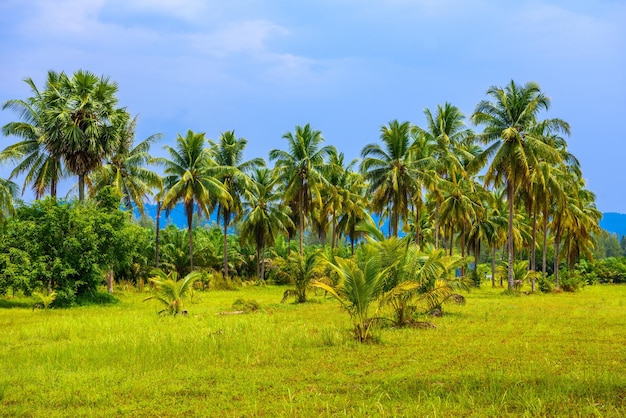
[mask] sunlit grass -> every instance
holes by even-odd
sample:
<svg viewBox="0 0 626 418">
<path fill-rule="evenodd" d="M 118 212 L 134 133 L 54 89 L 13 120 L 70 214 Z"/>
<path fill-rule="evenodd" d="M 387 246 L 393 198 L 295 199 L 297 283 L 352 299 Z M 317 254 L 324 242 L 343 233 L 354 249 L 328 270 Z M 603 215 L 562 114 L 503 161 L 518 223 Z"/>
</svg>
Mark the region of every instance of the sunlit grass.
<svg viewBox="0 0 626 418">
<path fill-rule="evenodd" d="M 43 311 L 20 306 L 0 310 L 0 416 L 492 416 L 623 416 L 626 412 L 626 287 L 595 286 L 574 294 L 508 296 L 486 287 L 468 294 L 466 306 L 446 306 L 447 316 L 431 319 L 438 329 L 377 329 L 378 343 L 360 344 L 351 339 L 349 317 L 335 301 L 311 293 L 312 301 L 303 305 L 279 304 L 284 287 L 249 287 L 236 291 L 201 292 L 199 303 L 187 303 L 188 316 L 158 316 L 159 305 L 152 301 L 142 302 L 146 294 L 124 292 L 119 304 Z M 259 301 L 262 311 L 241 315 L 218 315 L 233 310 L 232 303 L 239 298 Z"/>
</svg>

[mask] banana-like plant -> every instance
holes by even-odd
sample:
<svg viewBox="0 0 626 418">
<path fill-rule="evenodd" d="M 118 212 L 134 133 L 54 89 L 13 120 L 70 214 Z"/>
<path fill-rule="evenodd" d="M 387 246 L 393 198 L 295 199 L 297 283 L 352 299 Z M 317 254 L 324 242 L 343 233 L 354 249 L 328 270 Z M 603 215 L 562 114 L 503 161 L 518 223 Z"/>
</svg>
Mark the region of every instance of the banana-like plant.
<svg viewBox="0 0 626 418">
<path fill-rule="evenodd" d="M 166 307 L 159 312 L 159 314 L 168 313 L 175 316 L 183 311 L 183 300 L 191 293 L 194 282 L 201 278 L 202 273 L 195 271 L 188 274 L 183 278 L 179 280 L 179 275 L 175 270 L 167 274 L 160 270 L 153 270 L 154 277 L 148 279 L 156 285 L 155 294 L 144 299 L 143 301 L 156 300 Z"/>
</svg>

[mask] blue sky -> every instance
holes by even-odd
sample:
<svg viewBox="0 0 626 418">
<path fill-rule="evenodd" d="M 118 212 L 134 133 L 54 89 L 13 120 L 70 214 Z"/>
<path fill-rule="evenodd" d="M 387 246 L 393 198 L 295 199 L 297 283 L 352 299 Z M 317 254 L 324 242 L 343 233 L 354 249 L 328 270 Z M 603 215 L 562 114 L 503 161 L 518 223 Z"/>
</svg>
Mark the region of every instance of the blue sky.
<svg viewBox="0 0 626 418">
<path fill-rule="evenodd" d="M 621 127 L 626 107 L 626 1 L 616 0 L 519 0 L 371 0 L 206 0 L 1 0 L 0 9 L 0 101 L 29 97 L 30 91 L 22 79 L 29 76 L 41 87 L 48 70 L 72 72 L 83 68 L 118 82 L 120 104 L 139 117 L 137 139 L 161 132 L 164 139 L 152 151 L 162 156 L 162 145 L 191 129 L 216 140 L 221 132 L 234 129 L 237 135 L 248 140 L 247 158 L 265 157 L 271 148 L 285 148 L 282 134 L 308 122 L 350 159 L 358 157 L 364 145 L 378 140 L 380 127 L 394 119 L 424 125 L 423 109 L 449 102 L 458 106 L 469 117 L 489 86 L 536 81 L 553 101 L 548 117 L 561 117 L 571 124 L 570 150 L 580 159 L 589 188 L 596 193 L 599 210 L 626 213 L 625 173 L 626 141 Z M 18 118 L 9 110 L 0 112 L 0 125 Z M 11 138 L 1 138 L 3 147 L 15 141 Z M 11 168 L 1 167 L 0 175 L 6 176 Z"/>
</svg>

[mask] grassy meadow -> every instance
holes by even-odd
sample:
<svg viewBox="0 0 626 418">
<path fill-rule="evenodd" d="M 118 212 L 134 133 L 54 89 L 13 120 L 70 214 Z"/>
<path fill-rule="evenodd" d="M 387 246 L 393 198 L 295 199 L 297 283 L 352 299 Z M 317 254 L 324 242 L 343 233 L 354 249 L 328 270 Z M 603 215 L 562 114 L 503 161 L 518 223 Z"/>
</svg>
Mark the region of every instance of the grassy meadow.
<svg viewBox="0 0 626 418">
<path fill-rule="evenodd" d="M 253 286 L 234 291 L 201 292 L 196 303 L 187 302 L 188 316 L 157 316 L 158 305 L 153 301 L 142 302 L 147 294 L 120 288 L 118 304 L 32 311 L 30 300 L 0 299 L 0 416 L 162 416 L 269 417 L 280 416 L 418 416 L 425 417 L 474 416 L 626 416 L 626 286 L 589 286 L 576 293 L 511 296 L 485 286 L 468 294 L 466 306 L 447 305 L 444 317 L 431 319 L 437 329 L 376 329 L 376 343 L 359 344 L 350 337 L 350 319 L 335 300 L 324 298 L 321 291 L 306 304 L 278 304 L 285 288 Z M 240 315 L 223 315 L 238 298 L 257 300 L 262 310 Z"/>
</svg>

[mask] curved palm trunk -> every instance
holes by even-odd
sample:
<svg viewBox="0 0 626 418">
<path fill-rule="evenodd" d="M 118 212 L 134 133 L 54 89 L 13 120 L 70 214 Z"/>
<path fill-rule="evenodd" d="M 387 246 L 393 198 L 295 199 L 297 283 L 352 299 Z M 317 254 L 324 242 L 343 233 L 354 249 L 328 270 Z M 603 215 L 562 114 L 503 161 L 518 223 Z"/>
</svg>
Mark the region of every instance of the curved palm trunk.
<svg viewBox="0 0 626 418">
<path fill-rule="evenodd" d="M 507 183 L 507 197 L 509 209 L 508 240 L 507 245 L 508 243 L 508 290 L 513 292 L 514 288 L 514 279 L 513 266 L 514 252 L 513 229 L 514 207 L 513 203 L 514 195 L 514 190 L 513 183 L 509 180 Z"/>
</svg>

